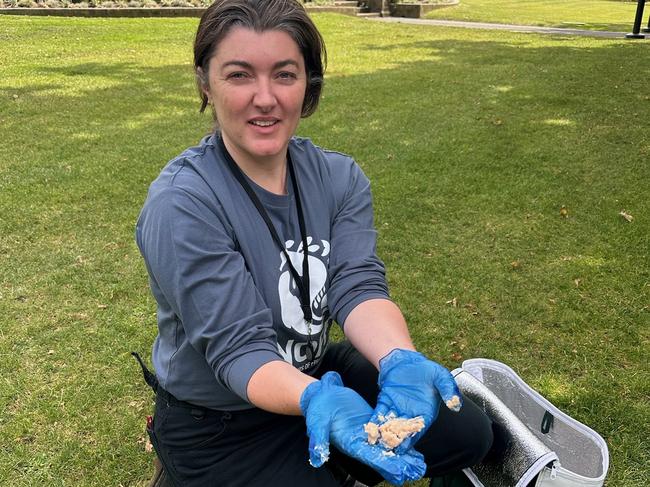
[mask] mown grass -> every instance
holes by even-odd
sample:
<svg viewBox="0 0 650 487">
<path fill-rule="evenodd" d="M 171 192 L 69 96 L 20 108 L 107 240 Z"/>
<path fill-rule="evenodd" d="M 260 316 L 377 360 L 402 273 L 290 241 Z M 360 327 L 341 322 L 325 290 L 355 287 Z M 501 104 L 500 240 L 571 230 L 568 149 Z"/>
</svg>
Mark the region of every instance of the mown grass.
<svg viewBox="0 0 650 487">
<path fill-rule="evenodd" d="M 435 10 L 427 14 L 426 18 L 486 22 L 573 28 L 595 30 L 608 30 L 622 32 L 631 32 L 636 10 L 636 1 L 631 2 L 608 0 L 462 0 L 459 5 Z"/>
<path fill-rule="evenodd" d="M 380 253 L 387 265 L 392 294 L 405 313 L 419 349 L 453 369 L 465 358 L 490 357 L 507 363 L 560 408 L 600 432 L 609 444 L 612 462 L 608 487 L 647 487 L 649 480 L 650 375 L 648 370 L 650 291 L 650 187 L 647 121 L 650 105 L 645 45 L 623 41 L 389 25 L 325 14 L 315 16 L 329 46 L 330 66 L 321 110 L 302 124 L 299 131 L 321 145 L 353 154 L 373 181 Z M 144 268 L 133 240 L 133 226 L 148 186 L 167 160 L 208 132 L 211 120 L 198 114 L 191 67 L 191 43 L 197 19 L 85 19 L 0 17 L 0 342 L 0 486 L 140 486 L 149 478 L 152 456 L 144 450 L 144 417 L 151 409 L 151 397 L 129 352 L 148 354 L 155 332 L 155 310 Z M 623 209 L 635 218 L 629 223 L 619 215 Z"/>
</svg>

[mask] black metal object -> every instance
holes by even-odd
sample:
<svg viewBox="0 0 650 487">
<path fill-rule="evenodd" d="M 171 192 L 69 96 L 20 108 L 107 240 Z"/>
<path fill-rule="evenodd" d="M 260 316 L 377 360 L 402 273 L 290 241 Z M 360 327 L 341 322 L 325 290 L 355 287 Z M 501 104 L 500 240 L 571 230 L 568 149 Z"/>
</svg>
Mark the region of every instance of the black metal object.
<svg viewBox="0 0 650 487">
<path fill-rule="evenodd" d="M 638 0 L 636 14 L 632 33 L 626 35 L 626 38 L 633 39 L 644 39 L 645 35 L 640 33 L 641 31 L 641 26 L 643 15 L 644 8 L 646 0 Z M 650 32 L 650 18 L 649 20 L 648 29 L 643 29 L 644 32 Z"/>
</svg>

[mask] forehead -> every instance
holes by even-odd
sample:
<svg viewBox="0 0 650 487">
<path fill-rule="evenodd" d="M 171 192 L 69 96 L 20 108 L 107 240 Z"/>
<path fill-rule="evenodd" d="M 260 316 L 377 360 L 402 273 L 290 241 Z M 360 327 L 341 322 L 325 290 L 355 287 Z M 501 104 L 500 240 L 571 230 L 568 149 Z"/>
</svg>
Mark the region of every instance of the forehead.
<svg viewBox="0 0 650 487">
<path fill-rule="evenodd" d="M 303 64 L 303 57 L 297 44 L 289 34 L 282 30 L 268 30 L 260 32 L 244 27 L 233 27 L 218 44 L 212 58 L 212 64 L 220 65 L 234 60 L 243 61 L 253 64 L 273 64 L 280 60 L 292 60 L 301 65 Z"/>
</svg>

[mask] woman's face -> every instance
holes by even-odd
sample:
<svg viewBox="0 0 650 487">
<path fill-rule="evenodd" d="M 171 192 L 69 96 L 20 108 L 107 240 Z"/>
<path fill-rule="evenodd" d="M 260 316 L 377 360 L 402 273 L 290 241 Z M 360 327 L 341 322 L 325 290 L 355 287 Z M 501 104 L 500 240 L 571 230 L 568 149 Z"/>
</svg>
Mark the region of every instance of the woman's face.
<svg viewBox="0 0 650 487">
<path fill-rule="evenodd" d="M 275 30 L 259 32 L 243 27 L 235 27 L 222 39 L 209 63 L 208 80 L 210 85 L 204 88 L 207 97 L 213 104 L 224 141 L 235 160 L 258 163 L 270 160 L 284 160 L 289 139 L 294 133 L 299 122 L 306 88 L 306 73 L 303 56 L 294 40 L 285 31 Z"/>
</svg>

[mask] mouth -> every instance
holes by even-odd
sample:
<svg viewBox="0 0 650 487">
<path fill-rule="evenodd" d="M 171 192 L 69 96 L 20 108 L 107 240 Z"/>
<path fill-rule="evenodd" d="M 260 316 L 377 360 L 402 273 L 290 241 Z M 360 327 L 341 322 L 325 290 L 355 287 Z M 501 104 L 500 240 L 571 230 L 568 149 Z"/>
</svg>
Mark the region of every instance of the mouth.
<svg viewBox="0 0 650 487">
<path fill-rule="evenodd" d="M 264 128 L 273 126 L 281 122 L 277 119 L 253 119 L 255 120 L 250 120 L 248 123 L 255 126 Z"/>
</svg>

